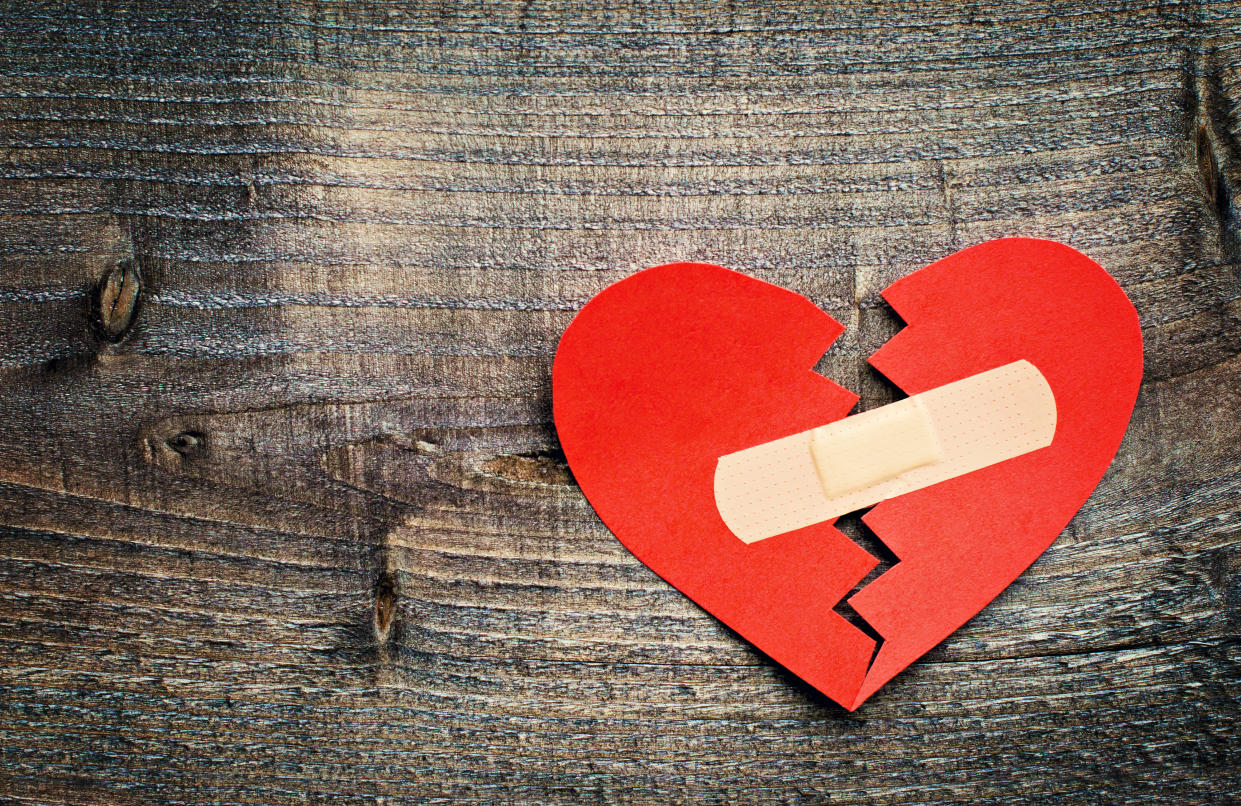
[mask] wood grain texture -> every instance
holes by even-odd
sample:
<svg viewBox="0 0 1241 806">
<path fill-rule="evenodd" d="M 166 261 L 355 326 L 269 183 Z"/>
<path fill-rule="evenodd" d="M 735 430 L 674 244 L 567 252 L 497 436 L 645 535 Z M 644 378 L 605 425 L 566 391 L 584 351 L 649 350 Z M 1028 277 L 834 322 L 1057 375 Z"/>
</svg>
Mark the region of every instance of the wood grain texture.
<svg viewBox="0 0 1241 806">
<path fill-rule="evenodd" d="M 1241 511 L 1241 244 L 1235 196 L 1241 184 L 1241 4 L 1199 2 L 987 4 L 509 2 L 39 3 L 8 1 L 0 16 L 0 798 L 27 804 L 528 802 L 533 803 L 1225 803 L 1241 801 Z M 961 247 L 1008 234 L 1057 238 L 1095 257 L 1120 280 L 1141 312 L 1147 372 L 1131 428 L 1112 470 L 1055 546 L 990 607 L 852 715 L 802 685 L 642 567 L 597 521 L 561 460 L 550 418 L 549 365 L 560 331 L 590 295 L 641 267 L 679 259 L 719 262 L 805 294 L 850 327 L 820 368 L 877 406 L 893 396 L 864 358 L 900 326 L 877 297 L 885 284 Z"/>
</svg>

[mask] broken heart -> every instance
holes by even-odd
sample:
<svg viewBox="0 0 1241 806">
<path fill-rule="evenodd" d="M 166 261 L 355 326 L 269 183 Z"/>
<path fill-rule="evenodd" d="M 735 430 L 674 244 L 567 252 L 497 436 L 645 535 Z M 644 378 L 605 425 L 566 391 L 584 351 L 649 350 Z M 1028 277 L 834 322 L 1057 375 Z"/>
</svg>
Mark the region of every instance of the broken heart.
<svg viewBox="0 0 1241 806">
<path fill-rule="evenodd" d="M 884 639 L 880 645 L 834 610 L 878 562 L 825 519 L 747 544 L 731 531 L 718 510 L 713 483 L 720 458 L 844 419 L 858 398 L 811 369 L 844 328 L 802 296 L 722 267 L 684 262 L 648 269 L 610 286 L 590 301 L 568 327 L 558 347 L 553 374 L 554 418 L 573 475 L 605 524 L 643 563 L 776 660 L 850 711 L 983 608 L 1046 549 L 1087 499 L 1117 451 L 1134 405 L 1142 368 L 1141 336 L 1135 309 L 1116 282 L 1092 260 L 1065 245 L 1034 239 L 1003 239 L 963 250 L 896 282 L 882 294 L 908 325 L 869 359 L 874 367 L 912 397 L 1017 362 L 1033 364 L 1054 396 L 1054 436 L 1047 445 L 881 500 L 863 519 L 898 559 L 896 565 L 847 599 L 852 608 Z"/>
</svg>

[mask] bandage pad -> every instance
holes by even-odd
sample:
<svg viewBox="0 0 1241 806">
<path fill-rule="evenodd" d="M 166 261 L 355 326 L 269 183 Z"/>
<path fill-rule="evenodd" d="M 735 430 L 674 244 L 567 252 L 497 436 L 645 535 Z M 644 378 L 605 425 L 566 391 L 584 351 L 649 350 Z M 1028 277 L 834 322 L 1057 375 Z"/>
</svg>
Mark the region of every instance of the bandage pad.
<svg viewBox="0 0 1241 806">
<path fill-rule="evenodd" d="M 1056 402 L 1046 379 L 1032 363 L 1022 360 L 971 376 L 873 410 L 721 457 L 714 476 L 714 501 L 725 524 L 742 541 L 750 543 L 818 523 L 1051 445 L 1056 426 Z"/>
</svg>

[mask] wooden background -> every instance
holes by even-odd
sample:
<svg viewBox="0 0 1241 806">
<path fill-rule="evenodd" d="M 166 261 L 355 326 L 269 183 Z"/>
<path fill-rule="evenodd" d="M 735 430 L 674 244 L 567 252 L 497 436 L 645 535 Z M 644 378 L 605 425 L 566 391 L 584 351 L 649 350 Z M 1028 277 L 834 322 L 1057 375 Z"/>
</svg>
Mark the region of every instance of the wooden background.
<svg viewBox="0 0 1241 806">
<path fill-rule="evenodd" d="M 1241 644 L 1241 243 L 1234 194 L 1241 181 L 1241 5 L 1218 3 L 897 4 L 533 2 L 42 3 L 4 0 L 0 31 L 0 799 L 21 804 L 573 802 L 664 803 L 1227 803 L 1241 800 Z M 590 295 L 638 268 L 685 258 L 723 263 L 804 293 L 851 327 L 821 369 L 880 405 L 892 392 L 864 367 L 865 356 L 900 326 L 876 297 L 886 283 L 960 247 L 1010 234 L 1053 237 L 1091 254 L 1122 282 L 1142 315 L 1147 374 L 1126 442 L 1097 492 L 1050 551 L 989 608 L 852 715 L 816 695 L 646 570 L 604 529 L 571 481 L 550 424 L 549 365 L 560 331 Z"/>
</svg>

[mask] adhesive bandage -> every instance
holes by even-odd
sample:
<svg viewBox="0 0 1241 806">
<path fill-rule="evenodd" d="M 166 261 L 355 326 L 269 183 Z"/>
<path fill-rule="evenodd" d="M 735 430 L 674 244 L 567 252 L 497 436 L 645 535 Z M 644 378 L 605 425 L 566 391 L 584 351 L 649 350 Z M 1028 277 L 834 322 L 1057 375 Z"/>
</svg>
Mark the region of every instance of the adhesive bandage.
<svg viewBox="0 0 1241 806">
<path fill-rule="evenodd" d="M 719 458 L 714 479 L 714 495 L 718 511 L 728 528 L 744 542 L 750 543 L 824 521 L 1051 445 L 1056 425 L 1056 402 L 1046 379 L 1032 363 L 1022 360 L 959 380 L 870 411 Z"/>
</svg>

